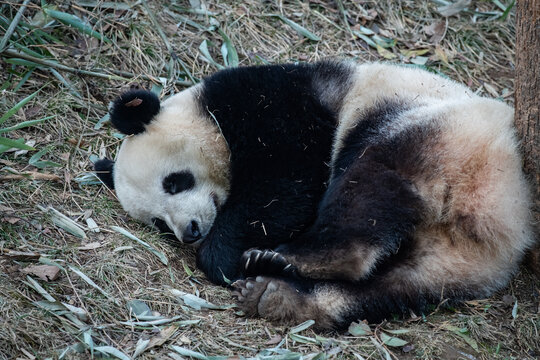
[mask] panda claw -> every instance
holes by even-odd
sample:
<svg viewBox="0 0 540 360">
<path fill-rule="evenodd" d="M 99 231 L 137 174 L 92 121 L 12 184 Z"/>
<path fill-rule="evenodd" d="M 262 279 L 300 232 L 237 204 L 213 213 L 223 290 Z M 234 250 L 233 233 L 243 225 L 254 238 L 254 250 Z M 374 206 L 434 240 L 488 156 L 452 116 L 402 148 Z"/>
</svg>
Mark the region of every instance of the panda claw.
<svg viewBox="0 0 540 360">
<path fill-rule="evenodd" d="M 285 257 L 278 252 L 271 250 L 262 250 L 252 249 L 245 252 L 242 257 L 244 276 L 268 275 L 281 276 L 288 276 L 295 273 L 295 269 L 294 265 L 290 264 Z"/>
</svg>

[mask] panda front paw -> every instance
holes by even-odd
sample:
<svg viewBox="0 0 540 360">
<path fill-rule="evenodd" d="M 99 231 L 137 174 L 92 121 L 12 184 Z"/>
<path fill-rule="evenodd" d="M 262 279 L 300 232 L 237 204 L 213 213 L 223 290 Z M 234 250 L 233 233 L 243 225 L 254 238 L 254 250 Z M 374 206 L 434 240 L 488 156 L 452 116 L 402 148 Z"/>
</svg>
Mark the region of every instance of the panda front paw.
<svg viewBox="0 0 540 360">
<path fill-rule="evenodd" d="M 277 252 L 270 250 L 263 250 L 253 249 L 245 252 L 242 257 L 241 264 L 243 264 L 242 269 L 244 276 L 249 277 L 260 275 L 290 276 L 296 274 L 296 269 L 292 264 L 288 262 L 284 256 Z"/>
</svg>

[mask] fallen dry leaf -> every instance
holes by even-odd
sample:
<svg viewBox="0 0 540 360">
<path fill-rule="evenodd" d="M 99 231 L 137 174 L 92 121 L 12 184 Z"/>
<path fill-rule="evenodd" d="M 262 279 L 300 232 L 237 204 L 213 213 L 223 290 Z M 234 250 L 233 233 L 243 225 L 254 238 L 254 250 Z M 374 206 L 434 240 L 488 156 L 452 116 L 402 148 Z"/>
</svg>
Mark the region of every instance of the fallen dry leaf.
<svg viewBox="0 0 540 360">
<path fill-rule="evenodd" d="M 167 340 L 173 336 L 175 332 L 178 328 L 178 325 L 172 325 L 167 327 L 166 327 L 161 330 L 158 335 L 150 339 L 150 341 L 147 347 L 147 349 L 154 347 L 163 345 Z"/>
<path fill-rule="evenodd" d="M 32 252 L 23 252 L 7 249 L 0 249 L 0 256 L 6 256 L 13 259 L 18 260 L 35 260 L 39 259 L 42 255 L 38 253 Z"/>
<path fill-rule="evenodd" d="M 17 217 L 10 216 L 6 216 L 2 218 L 2 222 L 6 222 L 12 224 L 12 225 L 18 223 L 21 219 Z"/>
<path fill-rule="evenodd" d="M 430 42 L 434 44 L 441 42 L 444 38 L 446 34 L 447 28 L 447 21 L 445 20 L 440 20 L 440 21 L 432 23 L 431 25 L 427 26 L 424 27 L 424 31 L 427 35 L 431 36 L 430 38 Z"/>
<path fill-rule="evenodd" d="M 278 335 L 275 335 L 266 342 L 265 341 L 265 345 L 274 345 L 279 344 L 282 339 L 282 336 Z"/>
<path fill-rule="evenodd" d="M 56 280 L 59 277 L 60 271 L 59 267 L 48 265 L 32 265 L 20 270 L 25 274 L 30 275 L 34 275 L 47 282 Z"/>
</svg>

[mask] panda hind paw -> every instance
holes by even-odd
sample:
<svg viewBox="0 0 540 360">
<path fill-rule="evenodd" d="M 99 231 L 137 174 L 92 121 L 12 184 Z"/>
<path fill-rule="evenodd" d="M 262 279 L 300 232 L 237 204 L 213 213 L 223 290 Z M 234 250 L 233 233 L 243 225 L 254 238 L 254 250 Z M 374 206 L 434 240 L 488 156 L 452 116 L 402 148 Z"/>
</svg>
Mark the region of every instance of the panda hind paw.
<svg viewBox="0 0 540 360">
<path fill-rule="evenodd" d="M 244 315 L 253 317 L 259 315 L 258 307 L 261 296 L 266 290 L 270 279 L 259 276 L 255 278 L 248 278 L 244 280 L 238 280 L 232 284 L 233 291 L 232 294 L 236 299 L 238 307 L 246 314 Z"/>
</svg>

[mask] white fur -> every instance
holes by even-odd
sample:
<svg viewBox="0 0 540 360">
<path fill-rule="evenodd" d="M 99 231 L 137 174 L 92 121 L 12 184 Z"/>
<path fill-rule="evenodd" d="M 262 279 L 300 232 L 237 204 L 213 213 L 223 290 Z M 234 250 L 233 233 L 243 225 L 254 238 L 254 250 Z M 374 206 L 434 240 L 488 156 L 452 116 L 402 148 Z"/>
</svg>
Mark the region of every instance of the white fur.
<svg viewBox="0 0 540 360">
<path fill-rule="evenodd" d="M 142 133 L 125 139 L 118 153 L 113 174 L 116 192 L 122 207 L 133 217 L 150 225 L 152 218 L 160 218 L 166 222 L 178 239 L 182 240 L 184 231 L 192 220 L 197 221 L 203 237 L 208 233 L 215 219 L 217 211 L 212 198 L 212 194 L 216 195 L 221 205 L 226 199 L 229 187 L 228 152 L 224 139 L 209 120 L 201 116 L 200 110 L 196 106 L 196 97 L 199 91 L 198 87 L 193 87 L 177 94 L 163 102 L 160 112 Z M 190 171 L 195 177 L 195 188 L 171 196 L 163 190 L 162 181 L 168 174 L 184 170 Z"/>
</svg>

